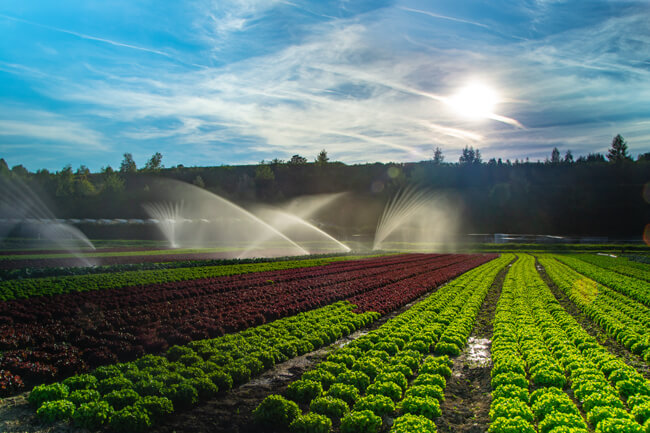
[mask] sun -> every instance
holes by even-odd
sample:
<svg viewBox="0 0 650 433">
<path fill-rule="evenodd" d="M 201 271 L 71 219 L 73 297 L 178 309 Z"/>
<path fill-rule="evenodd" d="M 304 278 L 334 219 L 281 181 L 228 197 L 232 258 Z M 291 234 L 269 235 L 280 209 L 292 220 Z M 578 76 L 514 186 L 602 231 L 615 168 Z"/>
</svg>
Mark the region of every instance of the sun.
<svg viewBox="0 0 650 433">
<path fill-rule="evenodd" d="M 460 114 L 473 119 L 488 118 L 494 116 L 494 107 L 499 103 L 499 98 L 496 92 L 490 87 L 480 83 L 471 83 L 461 89 L 454 95 L 449 98 L 449 105 Z"/>
</svg>

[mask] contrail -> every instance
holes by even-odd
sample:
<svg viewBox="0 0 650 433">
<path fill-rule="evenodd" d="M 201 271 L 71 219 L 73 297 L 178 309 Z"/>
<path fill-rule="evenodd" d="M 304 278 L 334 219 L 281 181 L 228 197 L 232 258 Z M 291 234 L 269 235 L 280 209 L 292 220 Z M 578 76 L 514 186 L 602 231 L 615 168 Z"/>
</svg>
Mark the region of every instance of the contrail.
<svg viewBox="0 0 650 433">
<path fill-rule="evenodd" d="M 411 12 L 427 15 L 431 17 L 436 18 L 457 22 L 478 26 L 483 28 L 490 29 L 490 27 L 486 25 L 481 23 L 448 16 L 437 14 L 427 11 L 419 10 L 406 7 L 398 7 L 400 9 Z"/>
<path fill-rule="evenodd" d="M 10 20 L 35 26 L 58 32 L 72 35 L 83 39 L 101 42 L 120 47 L 128 48 L 160 55 L 170 58 L 174 58 L 170 54 L 157 50 L 133 45 L 84 34 L 73 31 L 55 27 L 23 19 L 2 14 L 0 14 L 0 17 Z"/>
</svg>

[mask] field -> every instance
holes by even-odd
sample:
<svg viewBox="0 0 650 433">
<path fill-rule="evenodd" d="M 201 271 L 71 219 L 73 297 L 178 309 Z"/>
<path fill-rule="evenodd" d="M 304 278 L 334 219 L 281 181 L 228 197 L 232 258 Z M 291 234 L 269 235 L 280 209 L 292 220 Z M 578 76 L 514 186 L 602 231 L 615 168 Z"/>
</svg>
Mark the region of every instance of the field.
<svg viewBox="0 0 650 433">
<path fill-rule="evenodd" d="M 440 254 L 426 253 L 341 254 L 272 259 L 233 260 L 215 250 L 172 250 L 128 245 L 87 252 L 81 258 L 53 250 L 10 249 L 0 253 L 0 432 L 155 431 L 166 432 L 411 432 L 570 433 L 650 432 L 650 267 L 647 248 L 625 246 L 552 249 L 544 245 L 504 246 L 485 245 L 477 252 Z M 79 266 L 93 260 L 94 267 Z"/>
</svg>

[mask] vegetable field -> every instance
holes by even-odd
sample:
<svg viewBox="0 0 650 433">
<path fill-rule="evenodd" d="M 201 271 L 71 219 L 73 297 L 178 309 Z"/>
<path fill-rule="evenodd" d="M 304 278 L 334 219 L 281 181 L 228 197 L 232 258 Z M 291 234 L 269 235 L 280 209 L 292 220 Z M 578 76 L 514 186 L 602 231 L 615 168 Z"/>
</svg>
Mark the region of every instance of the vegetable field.
<svg viewBox="0 0 650 433">
<path fill-rule="evenodd" d="M 190 250 L 170 261 L 168 255 L 128 250 L 109 257 L 124 257 L 106 267 L 70 270 L 56 267 L 59 259 L 44 251 L 4 253 L 0 296 L 0 431 L 228 432 L 335 433 L 425 432 L 556 433 L 650 432 L 650 264 L 619 257 L 582 253 L 399 254 L 395 255 L 318 257 L 276 261 L 220 261 Z M 13 269 L 15 262 L 30 265 Z"/>
</svg>

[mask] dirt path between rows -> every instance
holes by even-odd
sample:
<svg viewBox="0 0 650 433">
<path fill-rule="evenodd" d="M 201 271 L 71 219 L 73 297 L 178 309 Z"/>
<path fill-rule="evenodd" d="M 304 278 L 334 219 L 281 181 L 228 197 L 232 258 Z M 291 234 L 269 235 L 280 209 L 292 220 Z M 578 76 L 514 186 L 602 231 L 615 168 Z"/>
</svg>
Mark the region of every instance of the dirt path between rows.
<svg viewBox="0 0 650 433">
<path fill-rule="evenodd" d="M 453 360 L 452 375 L 448 380 L 445 392 L 445 402 L 441 403 L 442 416 L 435 420 L 439 433 L 482 433 L 486 431 L 489 423 L 489 412 L 491 401 L 491 376 L 492 362 L 490 354 L 493 329 L 493 321 L 497 304 L 507 272 L 512 263 L 500 271 L 497 275 L 479 311 L 473 331 L 463 352 Z"/>
<path fill-rule="evenodd" d="M 285 362 L 274 367 L 248 383 L 229 392 L 222 397 L 204 403 L 186 412 L 176 414 L 166 424 L 156 427 L 156 432 L 171 433 L 198 433 L 202 432 L 221 433 L 260 433 L 259 427 L 251 425 L 251 413 L 265 397 L 271 394 L 282 394 L 290 383 L 299 379 L 304 372 L 314 368 L 316 364 L 324 360 L 331 351 L 357 338 L 382 325 L 392 318 L 402 313 L 434 293 L 442 286 L 435 289 L 397 310 L 377 320 L 370 326 L 339 340 L 331 345 Z"/>
<path fill-rule="evenodd" d="M 542 279 L 546 283 L 557 300 L 560 304 L 582 327 L 586 332 L 594 338 L 611 353 L 619 357 L 627 364 L 631 366 L 641 373 L 646 379 L 650 379 L 650 369 L 643 359 L 629 351 L 626 347 L 607 335 L 605 331 L 599 326 L 590 320 L 562 291 L 551 279 L 546 272 L 543 266 L 538 262 L 536 257 L 536 267 Z"/>
</svg>

